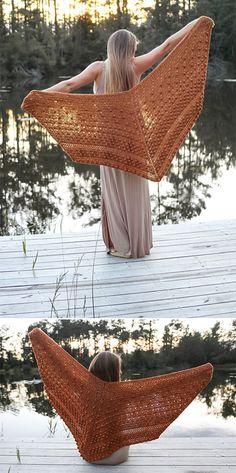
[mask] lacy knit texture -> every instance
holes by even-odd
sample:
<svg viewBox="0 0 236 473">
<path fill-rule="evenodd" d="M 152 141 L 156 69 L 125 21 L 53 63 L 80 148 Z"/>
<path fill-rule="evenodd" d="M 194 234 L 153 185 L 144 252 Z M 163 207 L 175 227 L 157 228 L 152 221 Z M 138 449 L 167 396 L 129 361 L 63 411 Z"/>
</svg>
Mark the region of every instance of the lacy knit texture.
<svg viewBox="0 0 236 473">
<path fill-rule="evenodd" d="M 29 335 L 46 392 L 50 401 L 73 435 L 81 455 L 86 460 L 90 462 L 102 459 L 109 456 L 121 447 L 156 439 L 172 423 L 211 380 L 213 369 L 212 365 L 208 363 L 194 368 L 159 376 L 137 380 L 116 382 L 106 382 L 96 377 L 85 368 L 40 329 L 36 328 Z"/>
<path fill-rule="evenodd" d="M 211 32 L 214 23 L 209 17 L 201 17 L 188 33 L 160 64 L 143 80 L 133 88 L 124 92 L 109 94 L 76 94 L 56 92 L 31 91 L 23 101 L 22 108 L 32 114 L 48 131 L 74 161 L 81 163 L 103 165 L 130 172 L 154 181 L 159 181 L 167 171 L 175 154 L 196 120 L 202 109 Z"/>
</svg>

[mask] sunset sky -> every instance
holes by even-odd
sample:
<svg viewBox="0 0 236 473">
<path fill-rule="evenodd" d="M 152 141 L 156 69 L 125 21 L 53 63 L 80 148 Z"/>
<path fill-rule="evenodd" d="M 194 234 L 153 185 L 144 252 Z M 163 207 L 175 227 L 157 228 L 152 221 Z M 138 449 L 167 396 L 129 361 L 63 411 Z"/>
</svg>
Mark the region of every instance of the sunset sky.
<svg viewBox="0 0 236 473">
<path fill-rule="evenodd" d="M 116 1 L 107 2 L 106 0 L 100 1 L 91 1 L 87 2 L 83 1 L 68 1 L 57 0 L 57 16 L 59 21 L 65 17 L 67 18 L 72 17 L 72 18 L 86 13 L 90 13 L 93 16 L 96 8 L 98 18 L 102 19 L 107 16 L 109 11 L 114 14 L 117 10 Z M 54 22 L 55 14 L 54 5 L 54 1 L 39 0 L 32 3 L 32 7 L 35 8 L 39 6 L 40 10 L 44 9 L 45 14 L 48 21 Z M 128 0 L 127 4 L 128 10 L 137 13 L 141 16 L 140 7 L 142 3 L 142 8 L 149 7 L 155 4 L 155 0 L 145 0 L 142 2 L 135 0 Z M 5 14 L 10 15 L 12 8 L 12 0 L 5 0 L 4 10 Z M 15 9 L 20 8 L 24 9 L 25 0 L 14 0 Z M 122 8 L 122 0 L 120 3 Z"/>
</svg>

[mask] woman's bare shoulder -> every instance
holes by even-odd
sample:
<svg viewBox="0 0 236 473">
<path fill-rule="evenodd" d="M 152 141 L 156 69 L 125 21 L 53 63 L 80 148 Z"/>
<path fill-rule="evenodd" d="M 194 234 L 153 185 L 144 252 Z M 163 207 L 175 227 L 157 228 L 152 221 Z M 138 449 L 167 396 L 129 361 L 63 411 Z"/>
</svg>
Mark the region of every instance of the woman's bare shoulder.
<svg viewBox="0 0 236 473">
<path fill-rule="evenodd" d="M 85 70 L 81 72 L 85 72 L 87 71 L 95 73 L 95 75 L 99 75 L 102 71 L 104 68 L 104 61 L 95 61 L 91 63 L 90 63 Z"/>
<path fill-rule="evenodd" d="M 96 68 L 98 71 L 99 72 L 100 72 L 104 69 L 105 63 L 105 61 L 96 61 L 93 63 Z"/>
<path fill-rule="evenodd" d="M 136 59 L 136 57 L 133 57 L 132 60 L 132 64 L 134 73 L 137 79 L 137 81 L 138 83 L 140 79 L 143 72 L 143 70 L 140 70 L 139 64 L 137 64 Z"/>
</svg>

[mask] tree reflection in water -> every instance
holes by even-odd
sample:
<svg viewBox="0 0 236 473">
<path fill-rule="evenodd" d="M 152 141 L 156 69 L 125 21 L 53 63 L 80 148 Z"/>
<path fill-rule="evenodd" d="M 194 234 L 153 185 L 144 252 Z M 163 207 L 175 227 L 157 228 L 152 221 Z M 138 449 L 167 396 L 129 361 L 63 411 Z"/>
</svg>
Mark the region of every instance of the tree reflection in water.
<svg viewBox="0 0 236 473">
<path fill-rule="evenodd" d="M 209 384 L 197 398 L 207 406 L 207 412 L 225 419 L 236 415 L 236 374 L 235 370 L 236 352 L 235 338 L 236 328 L 236 320 L 228 321 L 226 326 L 224 321 L 213 321 L 210 329 L 202 331 L 190 329 L 188 323 L 181 320 L 175 320 L 167 321 L 165 326 L 160 330 L 158 319 L 151 319 L 135 320 L 128 322 L 122 319 L 89 321 L 90 320 L 49 320 L 32 323 L 28 328 L 28 332 L 38 325 L 75 358 L 87 367 L 95 353 L 105 349 L 113 349 L 122 355 L 123 379 L 146 377 L 196 366 L 209 361 L 214 365 L 215 369 L 213 378 Z M 30 343 L 27 335 L 19 334 L 12 345 L 9 344 L 11 340 L 9 328 L 0 326 L 0 347 L 1 399 L 0 410 L 4 412 L 10 410 L 18 413 L 23 406 L 30 406 L 38 413 L 52 418 L 55 414 L 50 404 L 45 396 Z"/>
<path fill-rule="evenodd" d="M 171 189 L 163 194 L 161 192 L 162 185 L 158 185 L 157 195 L 152 196 L 154 205 L 153 210 L 153 221 L 158 224 L 165 223 L 177 223 L 184 220 L 189 220 L 201 214 L 202 210 L 206 208 L 206 200 L 211 197 L 211 188 L 214 182 L 220 178 L 225 170 L 235 167 L 236 161 L 236 87 L 234 83 L 216 82 L 211 82 L 207 88 L 203 112 L 200 116 L 193 129 L 189 134 L 179 151 L 167 175 L 167 182 L 171 185 Z"/>
<path fill-rule="evenodd" d="M 49 401 L 45 395 L 42 383 L 34 383 L 26 384 L 23 380 L 16 385 L 15 383 L 10 384 L 3 378 L 0 386 L 1 392 L 1 396 L 0 411 L 5 411 L 9 410 L 15 414 L 19 413 L 21 408 L 27 406 L 31 406 L 36 413 L 41 414 L 50 418 L 55 417 L 56 414 Z M 217 373 L 210 384 L 205 388 L 203 393 L 198 396 L 198 398 L 201 402 L 206 404 L 208 408 L 208 413 L 213 414 L 216 416 L 221 416 L 225 419 L 232 417 L 236 417 L 236 399 L 235 390 L 236 376 L 234 373 L 229 381 L 229 374 Z M 128 373 L 124 372 L 124 378 L 132 378 L 132 371 Z M 153 375 L 153 372 L 142 372 L 142 377 Z M 135 376 L 135 380 L 139 377 Z"/>
<path fill-rule="evenodd" d="M 2 192 L 0 196 L 0 234 L 53 231 L 59 213 L 78 221 L 83 215 L 83 224 L 92 225 L 100 219 L 100 191 L 99 168 L 95 166 L 81 166 L 64 157 L 63 152 L 41 126 L 33 119 L 28 120 L 27 115 L 18 107 L 27 91 L 22 91 L 6 94 L 2 98 L 1 126 L 3 137 L 1 148 L 2 157 L 0 163 Z M 160 184 L 152 197 L 153 222 L 158 224 L 171 222 L 176 223 L 198 216 L 206 206 L 206 201 L 210 197 L 212 185 L 219 179 L 224 171 L 234 167 L 236 158 L 236 87 L 234 83 L 212 82 L 207 87 L 204 110 L 192 131 L 191 131 L 177 155 L 164 181 Z"/>
<path fill-rule="evenodd" d="M 236 374 L 234 373 L 231 374 L 227 373 L 223 374 L 218 372 L 216 372 L 211 382 L 204 390 L 204 392 L 199 396 L 201 400 L 207 404 L 209 412 L 210 412 L 217 416 L 222 416 L 225 420 L 229 417 L 236 417 Z"/>
</svg>

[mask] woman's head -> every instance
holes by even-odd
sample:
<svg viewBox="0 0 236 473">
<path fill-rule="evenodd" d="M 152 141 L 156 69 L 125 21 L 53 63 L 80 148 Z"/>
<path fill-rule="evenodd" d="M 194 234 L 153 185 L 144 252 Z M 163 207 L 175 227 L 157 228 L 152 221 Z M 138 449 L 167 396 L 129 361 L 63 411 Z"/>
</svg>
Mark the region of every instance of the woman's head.
<svg viewBox="0 0 236 473">
<path fill-rule="evenodd" d="M 135 35 L 131 32 L 125 29 L 121 29 L 113 33 L 110 37 L 107 44 L 107 56 L 105 82 L 105 92 L 118 92 L 130 89 L 135 85 L 135 76 L 132 61 L 136 51 L 138 41 Z"/>
<path fill-rule="evenodd" d="M 120 380 L 121 368 L 121 361 L 120 356 L 109 351 L 105 351 L 100 353 L 96 355 L 90 364 L 89 371 L 94 375 L 104 381 L 112 382 Z"/>
<path fill-rule="evenodd" d="M 131 59 L 135 54 L 136 49 L 137 45 L 137 38 L 133 33 L 129 31 L 124 29 L 120 29 L 112 34 L 109 38 L 107 45 L 107 51 L 108 59 L 122 60 L 126 58 Z"/>
</svg>

